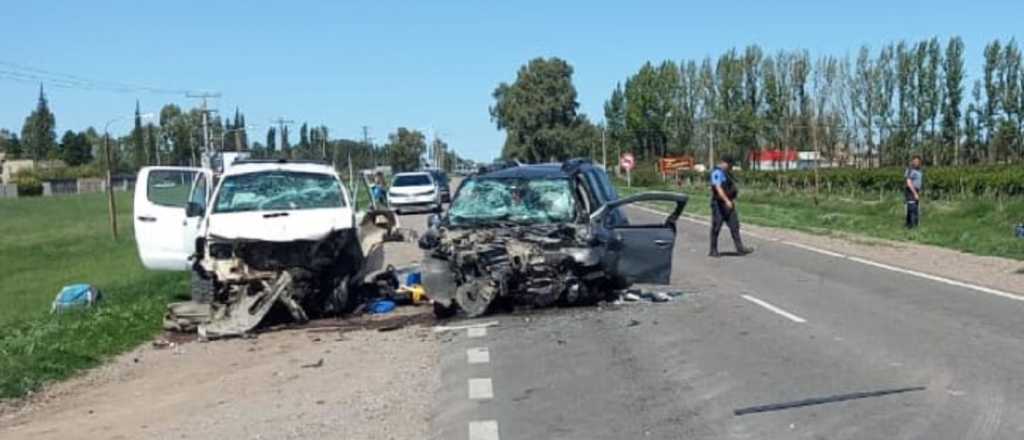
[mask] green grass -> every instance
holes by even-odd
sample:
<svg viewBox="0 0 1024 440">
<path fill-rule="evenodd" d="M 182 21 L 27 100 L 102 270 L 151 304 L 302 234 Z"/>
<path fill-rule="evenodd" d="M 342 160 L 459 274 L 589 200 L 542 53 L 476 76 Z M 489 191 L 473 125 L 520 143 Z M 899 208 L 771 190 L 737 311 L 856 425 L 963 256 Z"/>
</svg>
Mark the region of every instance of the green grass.
<svg viewBox="0 0 1024 440">
<path fill-rule="evenodd" d="M 905 214 L 902 196 L 897 194 L 820 195 L 816 205 L 813 197 L 806 192 L 780 191 L 773 189 L 741 188 L 738 204 L 741 221 L 758 225 L 793 229 L 818 234 L 853 234 L 890 240 L 915 242 L 955 249 L 975 254 L 1024 259 L 1024 240 L 1014 237 L 1014 226 L 1024 221 L 1024 200 L 1017 198 L 972 197 L 940 200 L 923 200 L 921 225 L 917 230 L 908 231 L 902 227 Z M 709 216 L 710 196 L 707 187 L 694 185 L 681 188 L 668 186 L 634 187 L 629 190 L 620 184 L 619 189 L 623 195 L 645 190 L 668 190 L 685 192 L 692 197 L 685 212 Z"/>
<path fill-rule="evenodd" d="M 38 388 L 47 381 L 62 379 L 82 369 L 96 366 L 111 356 L 132 348 L 151 337 L 160 330 L 163 311 L 167 302 L 188 292 L 186 274 L 147 271 L 139 263 L 132 234 L 130 193 L 118 193 L 118 215 L 121 237 L 117 243 L 111 239 L 105 194 L 0 200 L 0 314 L 0 397 L 18 397 Z M 101 289 L 105 296 L 99 307 L 79 312 L 54 315 L 49 314 L 50 302 L 63 285 L 77 282 L 91 283 Z"/>
</svg>

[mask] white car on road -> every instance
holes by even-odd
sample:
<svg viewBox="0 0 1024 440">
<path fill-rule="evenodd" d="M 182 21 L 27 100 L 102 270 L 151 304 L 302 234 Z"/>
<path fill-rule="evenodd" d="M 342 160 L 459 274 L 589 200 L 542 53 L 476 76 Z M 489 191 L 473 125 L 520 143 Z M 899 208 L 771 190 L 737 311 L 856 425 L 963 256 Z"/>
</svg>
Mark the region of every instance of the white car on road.
<svg viewBox="0 0 1024 440">
<path fill-rule="evenodd" d="M 397 213 L 412 208 L 427 208 L 439 213 L 442 209 L 442 196 L 432 175 L 428 172 L 408 172 L 397 174 L 393 177 L 388 194 L 388 203 Z"/>
</svg>

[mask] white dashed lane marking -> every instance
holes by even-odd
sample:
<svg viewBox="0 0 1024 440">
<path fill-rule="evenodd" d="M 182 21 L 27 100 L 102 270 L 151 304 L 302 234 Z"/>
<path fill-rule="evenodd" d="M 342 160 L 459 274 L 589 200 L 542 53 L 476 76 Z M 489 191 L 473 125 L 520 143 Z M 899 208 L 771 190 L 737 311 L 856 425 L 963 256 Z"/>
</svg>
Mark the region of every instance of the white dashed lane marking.
<svg viewBox="0 0 1024 440">
<path fill-rule="evenodd" d="M 452 326 L 434 326 L 432 330 L 436 333 L 440 333 L 450 331 L 456 331 L 465 329 L 480 328 L 495 326 L 499 325 L 499 321 L 487 321 L 489 322 L 477 323 L 473 323 L 464 325 Z"/>
<path fill-rule="evenodd" d="M 468 380 L 469 398 L 472 400 L 481 400 L 492 399 L 494 396 L 492 382 L 490 378 L 472 378 Z"/>
<path fill-rule="evenodd" d="M 497 421 L 491 420 L 484 421 L 471 421 L 469 424 L 469 440 L 499 440 L 498 427 Z"/>
<path fill-rule="evenodd" d="M 467 330 L 468 337 L 473 338 L 478 338 L 483 337 L 487 335 L 487 327 L 472 327 Z"/>
<path fill-rule="evenodd" d="M 469 364 L 485 364 L 490 362 L 489 349 L 486 347 L 477 347 L 473 348 L 467 349 L 467 359 Z"/>
<path fill-rule="evenodd" d="M 741 295 L 746 300 L 752 302 L 760 306 L 784 317 L 796 323 L 806 323 L 805 319 L 782 309 L 772 304 L 757 298 L 750 295 Z"/>
</svg>

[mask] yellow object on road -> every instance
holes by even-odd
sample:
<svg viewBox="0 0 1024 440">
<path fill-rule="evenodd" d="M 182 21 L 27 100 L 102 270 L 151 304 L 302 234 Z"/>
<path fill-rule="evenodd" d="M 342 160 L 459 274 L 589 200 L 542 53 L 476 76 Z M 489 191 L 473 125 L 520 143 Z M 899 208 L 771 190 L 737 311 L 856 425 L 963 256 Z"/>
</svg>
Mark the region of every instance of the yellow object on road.
<svg viewBox="0 0 1024 440">
<path fill-rule="evenodd" d="M 417 284 L 409 287 L 411 299 L 412 303 L 415 304 L 428 299 L 425 290 L 423 286 Z"/>
</svg>

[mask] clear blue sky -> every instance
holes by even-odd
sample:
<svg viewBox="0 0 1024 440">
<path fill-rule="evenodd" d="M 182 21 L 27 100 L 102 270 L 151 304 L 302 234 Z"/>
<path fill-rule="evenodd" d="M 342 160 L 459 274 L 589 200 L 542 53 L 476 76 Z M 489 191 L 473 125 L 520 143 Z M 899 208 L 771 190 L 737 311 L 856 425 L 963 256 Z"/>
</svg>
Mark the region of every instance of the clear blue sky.
<svg viewBox="0 0 1024 440">
<path fill-rule="evenodd" d="M 463 155 L 482 160 L 496 157 L 505 138 L 489 120 L 490 93 L 500 81 L 512 81 L 517 67 L 536 56 L 560 56 L 573 64 L 581 109 L 597 122 L 602 119 L 602 104 L 614 86 L 648 60 L 699 58 L 756 42 L 768 51 L 801 48 L 818 53 L 853 54 L 863 42 L 875 48 L 890 40 L 961 35 L 967 44 L 969 73 L 977 74 L 983 44 L 994 38 L 1008 39 L 1020 31 L 1024 1 L 944 1 L 860 0 L 855 2 L 801 1 L 666 1 L 662 2 L 532 1 L 477 2 L 421 1 L 414 2 L 276 1 L 217 2 L 203 1 L 150 2 L 138 1 L 5 2 L 0 19 L 0 60 L 88 78 L 167 88 L 219 90 L 223 95 L 215 106 L 230 112 L 238 105 L 246 114 L 248 123 L 262 126 L 250 138 L 263 140 L 268 120 L 278 116 L 328 125 L 334 136 L 361 137 L 361 125 L 371 126 L 371 135 L 379 142 L 398 125 L 435 130 Z M 145 111 L 157 111 L 166 101 L 189 107 L 195 102 L 176 95 L 119 93 L 50 87 L 48 93 L 60 130 L 84 128 L 133 111 L 136 97 Z M 19 130 L 35 100 L 38 86 L 0 78 L 0 127 Z M 111 131 L 126 132 L 129 124 L 119 124 Z"/>
</svg>

